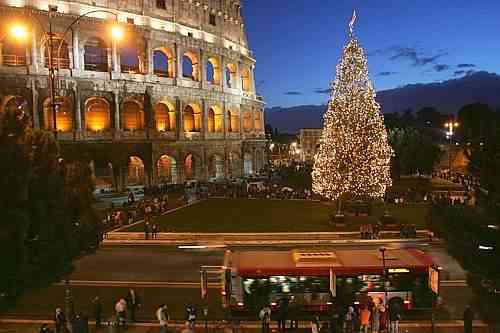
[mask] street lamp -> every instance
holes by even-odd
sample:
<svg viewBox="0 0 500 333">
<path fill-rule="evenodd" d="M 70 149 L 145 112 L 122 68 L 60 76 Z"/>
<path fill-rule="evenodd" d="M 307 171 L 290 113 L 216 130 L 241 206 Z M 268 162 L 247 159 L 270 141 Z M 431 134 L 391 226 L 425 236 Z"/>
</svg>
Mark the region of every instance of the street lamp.
<svg viewBox="0 0 500 333">
<path fill-rule="evenodd" d="M 458 127 L 459 123 L 453 120 L 451 120 L 444 124 L 445 128 L 449 131 L 446 132 L 446 136 L 449 140 L 449 172 L 450 180 L 451 180 L 452 160 L 452 138 L 454 134 L 454 129 Z"/>
<path fill-rule="evenodd" d="M 34 15 L 30 15 L 39 26 L 43 33 L 43 37 L 48 36 L 47 44 L 48 48 L 48 65 L 47 63 L 49 74 L 49 95 L 52 114 L 52 123 L 54 135 L 56 139 L 58 135 L 56 115 L 57 117 L 57 111 L 56 94 L 55 90 L 57 71 L 59 67 L 60 51 L 66 36 L 75 24 L 79 22 L 82 18 L 87 16 L 90 14 L 100 12 L 104 12 L 115 16 L 117 22 L 118 15 L 112 11 L 102 10 L 93 10 L 80 15 L 68 26 L 62 35 L 56 50 L 57 64 L 55 66 L 53 57 L 54 47 L 53 39 L 54 35 L 52 31 L 52 20 L 57 10 L 57 6 L 49 5 L 48 8 L 48 16 L 49 30 L 45 31 L 43 24 Z M 26 42 L 28 38 L 28 29 L 25 25 L 16 24 L 11 27 L 10 32 L 13 38 L 21 42 Z M 114 40 L 119 40 L 123 38 L 124 33 L 121 27 L 115 24 L 111 30 L 111 35 Z M 42 40 L 43 45 L 44 40 Z"/>
</svg>

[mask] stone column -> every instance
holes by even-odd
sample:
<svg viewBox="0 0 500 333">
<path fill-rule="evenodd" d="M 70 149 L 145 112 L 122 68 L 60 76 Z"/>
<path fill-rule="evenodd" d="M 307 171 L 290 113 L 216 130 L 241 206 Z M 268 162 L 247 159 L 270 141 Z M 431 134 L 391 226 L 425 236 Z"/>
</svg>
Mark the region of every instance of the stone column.
<svg viewBox="0 0 500 333">
<path fill-rule="evenodd" d="M 239 136 L 240 138 L 244 138 L 244 117 L 243 110 L 240 104 L 239 115 Z"/>
<path fill-rule="evenodd" d="M 182 140 L 184 139 L 184 135 L 183 116 L 183 108 L 184 106 L 181 100 L 177 96 L 176 101 L 176 105 L 177 115 L 176 119 L 177 125 L 176 123 L 177 138 L 178 140 Z"/>
<path fill-rule="evenodd" d="M 200 89 L 202 89 L 205 87 L 206 81 L 206 61 L 203 49 L 200 49 L 199 52 L 199 61 L 198 68 L 199 66 Z"/>
<path fill-rule="evenodd" d="M 81 98 L 79 92 L 79 90 L 75 85 L 74 90 L 74 98 L 75 96 L 74 105 L 75 115 L 74 113 L 75 120 L 75 124 L 76 128 L 74 130 L 78 131 L 77 132 L 77 137 L 79 137 L 81 133 L 82 129 L 82 125 L 81 106 Z"/>
<path fill-rule="evenodd" d="M 80 58 L 79 34 L 79 29 L 74 29 L 73 32 L 72 50 L 73 54 L 72 58 L 73 64 L 73 69 L 79 71 L 81 67 Z"/>
<path fill-rule="evenodd" d="M 180 47 L 176 42 L 175 46 L 176 56 L 176 72 L 177 84 L 178 86 L 178 82 L 182 79 L 183 73 L 182 68 L 183 56 L 183 52 L 182 47 Z"/>
<path fill-rule="evenodd" d="M 114 94 L 114 112 L 115 110 L 114 117 L 114 118 L 115 139 L 118 139 L 120 136 L 121 123 L 120 106 L 120 101 L 119 92 L 115 91 Z"/>
<path fill-rule="evenodd" d="M 225 69 L 224 71 L 225 65 L 225 58 L 222 54 L 220 57 L 219 75 L 220 73 L 220 86 L 222 91 L 224 91 L 225 87 Z"/>
<path fill-rule="evenodd" d="M 222 114 L 223 130 L 223 134 L 224 140 L 227 136 L 227 116 L 226 103 L 225 100 L 222 104 Z"/>
<path fill-rule="evenodd" d="M 36 29 L 37 28 L 35 28 L 32 35 L 31 50 L 31 60 L 32 72 L 38 72 L 39 65 L 38 48 L 39 47 L 38 42 L 38 33 Z M 44 59 L 42 59 L 43 56 L 40 58 L 43 63 Z"/>
<path fill-rule="evenodd" d="M 208 109 L 209 103 L 204 99 L 202 99 L 202 138 L 205 139 L 207 138 L 208 128 Z"/>
<path fill-rule="evenodd" d="M 203 147 L 202 150 L 202 174 L 201 176 L 203 181 L 208 181 L 208 170 L 209 164 L 208 166 L 209 161 L 206 150 L 206 147 Z"/>
<path fill-rule="evenodd" d="M 224 178 L 227 179 L 229 178 L 231 171 L 232 173 L 231 166 L 232 168 L 230 161 L 230 152 L 228 147 L 226 145 L 224 148 Z"/>
<path fill-rule="evenodd" d="M 112 71 L 117 73 L 121 72 L 121 70 L 120 66 L 121 66 L 120 62 L 120 58 L 118 52 L 117 42 L 116 41 L 112 41 Z"/>
<path fill-rule="evenodd" d="M 147 70 L 148 75 L 153 76 L 154 74 L 154 52 L 152 48 L 152 43 L 151 39 L 145 39 L 146 44 Z"/>
<path fill-rule="evenodd" d="M 39 99 L 38 101 L 39 95 L 36 86 L 36 81 L 33 77 L 31 80 L 32 100 L 32 107 L 33 125 L 35 129 L 40 129 L 40 124 L 39 105 Z"/>
<path fill-rule="evenodd" d="M 242 63 L 238 62 L 236 64 L 236 77 L 235 81 L 236 81 L 233 85 L 235 89 L 242 90 L 241 69 L 240 71 L 241 64 Z"/>
</svg>

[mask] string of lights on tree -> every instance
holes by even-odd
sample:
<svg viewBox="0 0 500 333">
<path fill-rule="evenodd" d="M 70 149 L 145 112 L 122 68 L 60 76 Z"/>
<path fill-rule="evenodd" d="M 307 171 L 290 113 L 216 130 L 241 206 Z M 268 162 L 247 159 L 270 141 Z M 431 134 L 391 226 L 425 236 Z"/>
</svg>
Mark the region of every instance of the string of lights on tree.
<svg viewBox="0 0 500 333">
<path fill-rule="evenodd" d="M 313 183 L 312 187 L 314 192 L 332 200 L 342 199 L 346 197 L 365 198 L 374 198 L 383 197 L 387 189 L 392 183 L 390 175 L 390 161 L 392 154 L 392 149 L 389 144 L 383 117 L 380 112 L 380 106 L 375 100 L 376 94 L 372 83 L 369 78 L 366 57 L 353 32 L 353 27 L 356 16 L 355 12 L 349 25 L 350 29 L 349 40 L 345 47 L 340 61 L 336 68 L 336 78 L 331 85 L 331 94 L 327 110 L 324 116 L 324 126 L 318 150 L 316 154 L 312 174 Z"/>
</svg>

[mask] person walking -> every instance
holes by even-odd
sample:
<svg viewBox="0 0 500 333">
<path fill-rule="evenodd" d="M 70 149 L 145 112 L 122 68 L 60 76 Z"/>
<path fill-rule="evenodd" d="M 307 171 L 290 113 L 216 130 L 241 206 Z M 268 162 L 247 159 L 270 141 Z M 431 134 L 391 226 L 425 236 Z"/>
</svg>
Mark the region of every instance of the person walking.
<svg viewBox="0 0 500 333">
<path fill-rule="evenodd" d="M 472 333 L 472 322 L 474 318 L 474 314 L 470 306 L 468 304 L 463 314 L 464 329 L 464 333 Z"/>
<path fill-rule="evenodd" d="M 311 333 L 319 333 L 320 331 L 320 327 L 319 320 L 316 316 L 311 322 Z"/>
<path fill-rule="evenodd" d="M 136 312 L 141 306 L 141 302 L 139 297 L 136 292 L 132 287 L 131 290 L 130 288 L 126 297 L 126 302 L 128 311 L 130 314 L 130 320 L 133 322 L 137 321 L 136 320 Z"/>
<path fill-rule="evenodd" d="M 190 304 L 189 303 L 186 307 L 186 312 L 187 322 L 189 323 L 189 327 L 194 330 L 196 318 L 196 309 L 194 305 Z"/>
<path fill-rule="evenodd" d="M 266 305 L 260 310 L 259 315 L 259 317 L 261 321 L 261 323 L 262 333 L 269 333 L 270 324 L 271 316 L 271 308 L 267 305 Z"/>
<path fill-rule="evenodd" d="M 367 306 L 363 306 L 362 310 L 361 308 L 360 316 L 361 328 L 364 333 L 368 333 L 368 330 L 370 322 L 371 313 Z"/>
<path fill-rule="evenodd" d="M 379 307 L 380 321 L 380 326 L 379 328 L 380 332 L 386 332 L 387 328 L 387 313 L 385 305 L 381 302 Z"/>
<path fill-rule="evenodd" d="M 344 323 L 344 331 L 347 333 L 353 333 L 355 317 L 354 307 L 350 306 L 349 305 L 348 310 L 345 316 Z"/>
<path fill-rule="evenodd" d="M 281 332 L 285 332 L 286 330 L 286 321 L 288 316 L 289 300 L 287 297 L 280 299 L 278 314 L 278 331 Z"/>
<path fill-rule="evenodd" d="M 64 313 L 61 308 L 57 307 L 55 311 L 55 317 L 54 319 L 55 323 L 56 333 L 66 333 L 67 329 L 66 326 L 67 322 L 66 317 Z"/>
<path fill-rule="evenodd" d="M 99 329 L 101 327 L 102 311 L 102 304 L 99 297 L 97 295 L 92 301 L 94 317 L 95 319 L 95 325 L 96 329 Z"/>
<path fill-rule="evenodd" d="M 375 304 L 373 307 L 372 314 L 372 333 L 378 333 L 380 329 L 380 313 L 379 309 L 380 305 L 379 304 Z"/>
<path fill-rule="evenodd" d="M 401 310 L 399 304 L 395 303 L 394 304 L 390 304 L 389 309 L 390 333 L 399 333 L 399 323 L 401 319 Z"/>
<path fill-rule="evenodd" d="M 147 240 L 149 239 L 150 229 L 150 225 L 148 221 L 146 220 L 145 224 L 144 222 L 144 227 L 145 239 Z"/>
<path fill-rule="evenodd" d="M 156 313 L 157 320 L 159 321 L 160 329 L 160 333 L 167 333 L 168 329 L 168 325 L 169 315 L 167 306 L 165 304 L 161 304 L 157 310 Z"/>
<path fill-rule="evenodd" d="M 115 309 L 117 321 L 118 325 L 121 326 L 121 325 L 126 326 L 126 314 L 127 304 L 125 300 L 126 299 L 121 298 L 115 305 Z"/>
</svg>

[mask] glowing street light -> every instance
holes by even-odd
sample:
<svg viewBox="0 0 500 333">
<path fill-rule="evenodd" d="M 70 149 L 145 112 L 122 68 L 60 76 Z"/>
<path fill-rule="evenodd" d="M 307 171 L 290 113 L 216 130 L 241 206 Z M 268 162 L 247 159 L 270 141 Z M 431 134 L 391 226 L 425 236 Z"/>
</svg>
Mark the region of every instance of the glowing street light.
<svg viewBox="0 0 500 333">
<path fill-rule="evenodd" d="M 10 30 L 11 35 L 17 40 L 22 41 L 26 40 L 28 36 L 28 29 L 24 26 L 19 24 L 15 24 L 17 25 L 12 26 Z"/>
<path fill-rule="evenodd" d="M 122 27 L 118 25 L 113 25 L 111 28 L 111 36 L 113 40 L 117 41 L 122 40 L 124 36 L 124 32 Z"/>
</svg>

